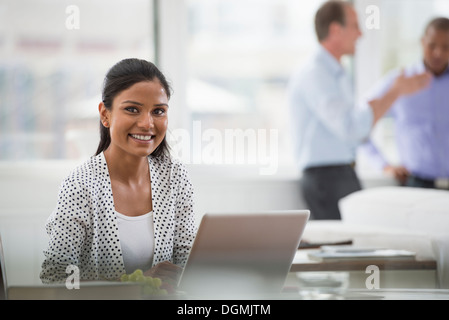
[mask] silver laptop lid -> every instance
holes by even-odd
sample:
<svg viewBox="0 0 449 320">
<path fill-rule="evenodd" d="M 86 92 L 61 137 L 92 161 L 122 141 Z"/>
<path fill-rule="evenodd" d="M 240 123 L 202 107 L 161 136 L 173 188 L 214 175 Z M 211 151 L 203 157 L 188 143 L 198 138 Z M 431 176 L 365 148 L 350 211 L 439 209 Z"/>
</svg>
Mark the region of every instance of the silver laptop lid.
<svg viewBox="0 0 449 320">
<path fill-rule="evenodd" d="M 221 299 L 224 295 L 234 297 L 242 294 L 246 297 L 269 293 L 279 293 L 282 289 L 287 275 L 289 271 L 310 214 L 309 210 L 284 210 L 280 211 L 254 212 L 250 213 L 208 213 L 203 216 L 190 254 L 179 283 L 179 289 L 190 295 L 209 298 L 215 295 Z"/>
</svg>

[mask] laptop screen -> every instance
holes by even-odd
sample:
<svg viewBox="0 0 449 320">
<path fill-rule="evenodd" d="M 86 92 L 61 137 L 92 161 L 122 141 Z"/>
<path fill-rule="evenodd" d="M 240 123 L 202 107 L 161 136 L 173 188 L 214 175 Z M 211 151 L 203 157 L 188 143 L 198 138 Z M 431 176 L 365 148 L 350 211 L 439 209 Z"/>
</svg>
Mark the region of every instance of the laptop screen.
<svg viewBox="0 0 449 320">
<path fill-rule="evenodd" d="M 287 211 L 277 211 L 246 213 L 223 213 L 205 214 L 202 219 L 190 254 L 179 283 L 179 289 L 189 294 L 211 297 L 213 295 L 256 295 L 268 293 L 280 293 L 289 271 L 310 214 L 308 210 L 289 210 Z"/>
</svg>

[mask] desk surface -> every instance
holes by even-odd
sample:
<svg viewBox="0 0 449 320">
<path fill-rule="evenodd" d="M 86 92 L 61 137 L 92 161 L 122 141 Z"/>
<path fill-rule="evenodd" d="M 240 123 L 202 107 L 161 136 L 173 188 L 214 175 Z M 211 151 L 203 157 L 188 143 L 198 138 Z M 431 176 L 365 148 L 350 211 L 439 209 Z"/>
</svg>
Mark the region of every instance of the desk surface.
<svg viewBox="0 0 449 320">
<path fill-rule="evenodd" d="M 319 271 L 365 271 L 368 265 L 376 265 L 381 270 L 436 270 L 437 268 L 436 261 L 432 260 L 356 260 L 352 260 L 321 262 L 311 260 L 307 258 L 307 250 L 298 250 L 289 272 Z"/>
<path fill-rule="evenodd" d="M 449 290 L 445 289 L 385 289 L 363 290 L 351 289 L 353 290 L 348 290 L 344 296 L 344 300 L 449 300 Z"/>
<path fill-rule="evenodd" d="M 104 287 L 98 286 L 94 286 L 86 291 L 86 287 L 81 290 L 67 290 L 63 288 L 57 290 L 40 286 L 24 288 L 18 287 L 11 288 L 10 293 L 10 298 L 13 299 L 25 300 L 29 299 L 36 300 L 75 300 L 79 299 L 86 300 L 94 299 L 107 300 L 155 300 L 160 302 L 162 300 L 178 300 L 183 303 L 191 303 L 191 300 L 226 300 L 230 299 L 235 300 L 243 299 L 272 300 L 310 300 L 310 298 L 305 298 L 299 294 L 297 290 L 283 293 L 269 295 L 265 294 L 249 296 L 239 296 L 234 294 L 231 296 L 204 297 L 190 296 L 184 293 L 180 293 L 179 296 L 174 295 L 150 297 L 142 295 L 141 290 L 138 286 L 117 286 L 105 285 Z M 315 298 L 321 300 L 426 300 L 449 300 L 449 290 L 445 289 L 375 289 L 371 290 L 365 289 L 349 289 L 338 296 L 327 295 L 325 298 Z"/>
</svg>

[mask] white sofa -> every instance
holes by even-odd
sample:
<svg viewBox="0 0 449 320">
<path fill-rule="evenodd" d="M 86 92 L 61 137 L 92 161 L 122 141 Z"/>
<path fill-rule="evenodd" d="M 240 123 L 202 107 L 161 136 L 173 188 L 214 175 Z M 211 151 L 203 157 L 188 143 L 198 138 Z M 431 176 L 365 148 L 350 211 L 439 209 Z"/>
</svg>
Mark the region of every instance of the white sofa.
<svg viewBox="0 0 449 320">
<path fill-rule="evenodd" d="M 437 267 L 438 284 L 440 288 L 449 288 L 449 191 L 393 186 L 387 186 L 366 189 L 352 194 L 342 199 L 339 204 L 342 217 L 342 221 L 309 221 L 304 234 L 304 239 L 311 241 L 328 241 L 353 240 L 355 246 L 381 247 L 414 251 L 417 255 L 417 259 L 428 260 L 436 260 Z"/>
</svg>

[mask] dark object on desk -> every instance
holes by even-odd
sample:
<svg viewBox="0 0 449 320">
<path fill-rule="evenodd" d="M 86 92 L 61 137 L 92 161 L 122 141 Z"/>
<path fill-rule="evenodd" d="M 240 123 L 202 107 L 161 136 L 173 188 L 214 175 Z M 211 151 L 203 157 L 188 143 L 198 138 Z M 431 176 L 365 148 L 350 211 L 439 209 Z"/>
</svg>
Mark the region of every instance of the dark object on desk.
<svg viewBox="0 0 449 320">
<path fill-rule="evenodd" d="M 4 254 L 3 249 L 1 235 L 0 238 L 0 300 L 6 300 L 7 298 L 7 285 L 6 272 L 5 267 L 6 269 L 6 264 L 4 260 Z"/>
<path fill-rule="evenodd" d="M 309 242 L 306 240 L 301 240 L 298 249 L 309 249 L 320 248 L 321 246 L 338 245 L 352 245 L 353 243 L 353 241 L 351 240 L 347 240 L 335 242 Z"/>
</svg>

